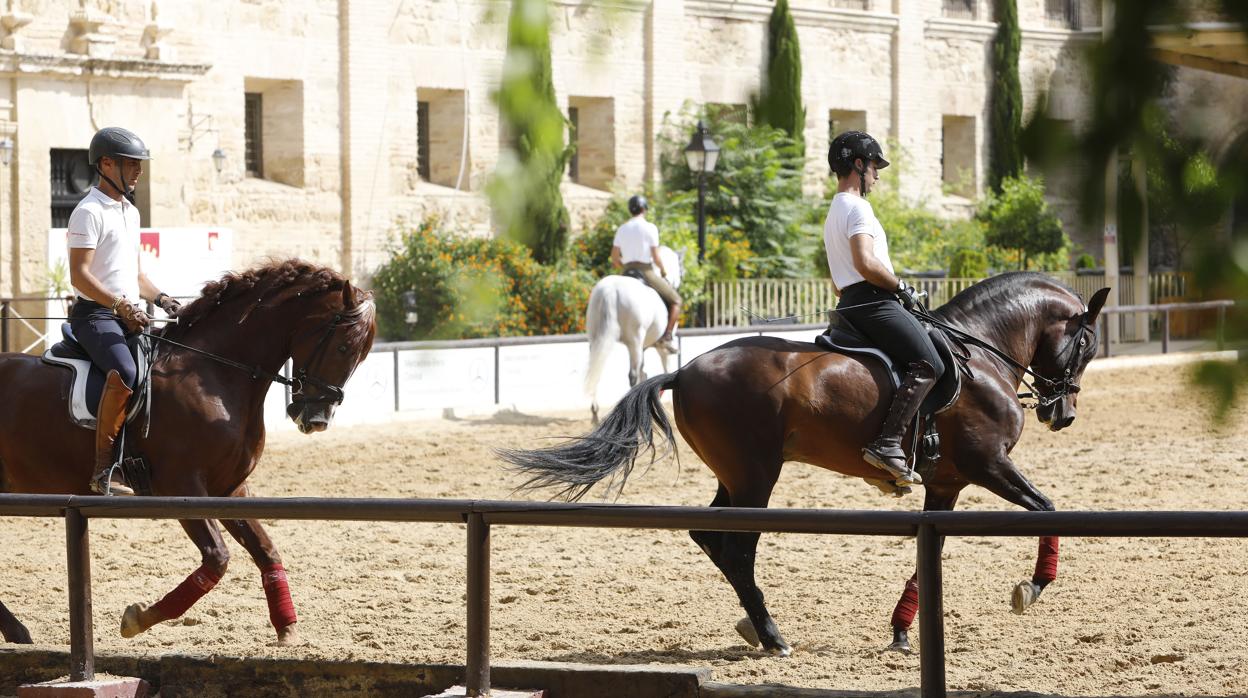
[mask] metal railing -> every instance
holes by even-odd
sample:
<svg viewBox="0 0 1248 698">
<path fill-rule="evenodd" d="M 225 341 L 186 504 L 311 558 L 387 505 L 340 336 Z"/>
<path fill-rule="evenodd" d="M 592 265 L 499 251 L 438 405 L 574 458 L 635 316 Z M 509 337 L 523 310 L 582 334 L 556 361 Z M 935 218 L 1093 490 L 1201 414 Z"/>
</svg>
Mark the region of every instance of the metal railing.
<svg viewBox="0 0 1248 698">
<path fill-rule="evenodd" d="M 837 301 L 831 280 L 826 278 L 807 278 L 803 279 L 744 279 L 708 283 L 707 320 L 709 326 L 742 326 L 750 324 L 750 317 L 742 309 L 767 317 L 814 317 L 835 306 Z M 1135 299 L 1134 278 L 1130 273 L 1119 276 L 1117 282 L 1117 300 L 1120 305 L 1143 303 L 1162 303 L 1185 296 L 1189 287 L 1189 275 L 1179 272 L 1154 272 L 1149 275 L 1149 298 Z M 959 292 L 983 279 L 979 278 L 905 278 L 919 290 L 927 292 L 931 308 L 942 305 Z M 1104 274 L 1078 274 L 1074 272 L 1043 272 L 1067 285 L 1085 298 L 1106 285 Z M 1124 339 L 1134 339 L 1133 327 L 1123 325 Z"/>
<path fill-rule="evenodd" d="M 15 304 L 38 303 L 44 304 L 38 313 L 39 316 L 45 315 L 46 303 L 52 301 L 68 302 L 68 298 L 58 296 L 48 297 L 31 296 L 33 297 L 18 297 L 0 298 L 0 352 L 9 352 L 13 350 L 11 344 L 14 333 L 12 328 L 15 321 L 36 336 L 35 341 L 17 351 L 24 353 L 29 351 L 47 340 L 47 331 L 31 323 L 29 319 L 14 308 Z"/>
<path fill-rule="evenodd" d="M 70 616 L 70 681 L 86 681 L 95 678 L 88 520 L 92 518 L 185 519 L 282 519 L 467 523 L 467 649 L 465 682 L 470 696 L 488 695 L 490 684 L 489 626 L 490 604 L 490 532 L 493 525 L 557 526 L 904 536 L 917 536 L 917 562 L 920 591 L 920 679 L 923 698 L 943 698 L 946 694 L 941 548 L 943 536 L 1047 536 L 1248 538 L 1248 512 L 906 512 L 728 508 L 547 503 L 475 500 L 155 497 L 126 498 L 0 494 L 0 516 L 63 516 L 66 521 L 68 591 Z"/>
<path fill-rule="evenodd" d="M 1101 311 L 1101 330 L 1103 349 L 1102 357 L 1111 357 L 1110 333 L 1108 329 L 1109 316 L 1114 314 L 1127 315 L 1142 313 L 1150 314 L 1157 313 L 1161 314 L 1161 342 L 1163 354 L 1169 353 L 1171 339 L 1171 314 L 1175 312 L 1213 309 L 1217 309 L 1217 322 L 1215 334 L 1217 350 L 1225 349 L 1225 329 L 1227 310 L 1236 304 L 1231 300 L 1216 300 L 1211 301 L 1107 307 Z"/>
</svg>

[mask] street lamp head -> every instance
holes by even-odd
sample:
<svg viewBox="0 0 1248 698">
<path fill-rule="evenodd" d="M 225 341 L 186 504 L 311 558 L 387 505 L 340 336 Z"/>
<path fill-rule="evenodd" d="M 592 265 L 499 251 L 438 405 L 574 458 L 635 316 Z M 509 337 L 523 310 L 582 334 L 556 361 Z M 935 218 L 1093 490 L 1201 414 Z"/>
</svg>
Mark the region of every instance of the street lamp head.
<svg viewBox="0 0 1248 698">
<path fill-rule="evenodd" d="M 220 148 L 216 148 L 211 155 L 215 168 L 218 173 L 222 171 L 227 157 L 224 151 Z"/>
<path fill-rule="evenodd" d="M 10 163 L 14 147 L 13 142 L 10 138 L 6 137 L 0 140 L 0 163 L 7 167 Z"/>
<path fill-rule="evenodd" d="M 711 173 L 716 165 L 720 148 L 711 138 L 703 122 L 700 119 L 689 144 L 684 150 L 688 166 L 692 172 L 702 175 Z"/>
</svg>

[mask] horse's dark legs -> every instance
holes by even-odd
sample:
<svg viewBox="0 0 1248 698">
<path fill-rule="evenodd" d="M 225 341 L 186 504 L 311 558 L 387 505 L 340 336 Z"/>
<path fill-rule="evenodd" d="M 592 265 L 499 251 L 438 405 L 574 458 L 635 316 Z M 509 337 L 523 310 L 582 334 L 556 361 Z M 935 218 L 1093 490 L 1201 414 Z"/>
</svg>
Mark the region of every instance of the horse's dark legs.
<svg viewBox="0 0 1248 698">
<path fill-rule="evenodd" d="M 200 551 L 202 564 L 175 589 L 151 606 L 139 603 L 132 604 L 124 611 L 121 623 L 121 633 L 123 637 L 132 637 L 141 633 L 158 623 L 180 617 L 198 600 L 217 584 L 226 570 L 229 560 L 229 553 L 214 520 L 182 520 L 181 525 Z"/>
<path fill-rule="evenodd" d="M 3 603 L 0 603 L 0 632 L 3 636 L 6 642 L 21 644 L 32 644 L 31 636 L 26 628 L 7 608 Z"/>
<path fill-rule="evenodd" d="M 297 621 L 286 578 L 286 573 L 277 549 L 259 522 L 254 520 L 222 520 L 224 527 L 249 553 L 261 572 L 262 582 L 269 608 L 271 621 L 277 633 L 277 645 L 290 645 L 299 643 L 296 629 Z M 245 488 L 233 496 L 247 496 Z"/>
<path fill-rule="evenodd" d="M 755 532 L 732 533 L 728 532 L 690 531 L 691 537 L 709 556 L 733 587 L 748 617 L 748 623 L 738 623 L 737 630 L 752 644 L 761 644 L 767 651 L 783 656 L 791 654 L 791 648 L 784 640 L 766 607 L 763 593 L 756 585 L 754 572 L 756 547 L 760 534 Z M 763 493 L 743 498 L 733 498 L 721 483 L 710 506 L 742 506 L 765 507 L 770 493 L 770 485 Z"/>
<path fill-rule="evenodd" d="M 918 611 L 919 600 L 918 595 L 919 588 L 917 571 L 906 582 L 902 595 L 894 609 L 890 623 L 893 635 L 892 643 L 885 649 L 908 653 L 911 649 L 908 639 L 908 632 Z M 937 494 L 930 486 L 925 492 L 924 511 L 949 511 L 953 509 L 958 497 L 958 492 Z M 943 550 L 944 539 L 942 535 L 940 543 Z"/>
</svg>

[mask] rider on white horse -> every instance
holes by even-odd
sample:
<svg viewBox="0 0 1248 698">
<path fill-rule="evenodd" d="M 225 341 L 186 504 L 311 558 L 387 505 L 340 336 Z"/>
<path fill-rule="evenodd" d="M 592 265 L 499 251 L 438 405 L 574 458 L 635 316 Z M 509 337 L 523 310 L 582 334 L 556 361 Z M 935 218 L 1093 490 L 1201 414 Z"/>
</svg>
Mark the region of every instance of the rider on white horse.
<svg viewBox="0 0 1248 698">
<path fill-rule="evenodd" d="M 632 218 L 619 227 L 614 238 L 611 259 L 613 267 L 622 267 L 625 272 L 638 272 L 645 282 L 661 296 L 668 310 L 667 328 L 655 345 L 674 355 L 677 351 L 673 339 L 673 331 L 680 318 L 682 298 L 666 280 L 669 275 L 659 252 L 659 236 L 657 226 L 646 220 L 645 215 L 649 205 L 643 196 L 635 195 L 628 200 L 628 208 Z M 654 265 L 660 272 L 655 274 Z"/>
</svg>

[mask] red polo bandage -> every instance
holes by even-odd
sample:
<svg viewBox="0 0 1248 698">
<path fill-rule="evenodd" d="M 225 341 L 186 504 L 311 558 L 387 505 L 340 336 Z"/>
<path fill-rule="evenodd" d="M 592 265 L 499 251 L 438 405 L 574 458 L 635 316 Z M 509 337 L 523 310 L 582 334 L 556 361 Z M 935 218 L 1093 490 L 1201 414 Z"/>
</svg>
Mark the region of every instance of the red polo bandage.
<svg viewBox="0 0 1248 698">
<path fill-rule="evenodd" d="M 898 630 L 909 630 L 918 611 L 919 598 L 918 594 L 919 588 L 917 578 L 912 577 L 906 582 L 902 597 L 896 606 L 891 619 L 891 627 Z"/>
<path fill-rule="evenodd" d="M 197 601 L 212 589 L 220 580 L 220 574 L 202 564 L 198 569 L 189 576 L 172 591 L 152 606 L 150 610 L 158 615 L 163 620 L 168 620 L 180 617 Z"/>
<path fill-rule="evenodd" d="M 1033 581 L 1051 582 L 1056 578 L 1058 563 L 1059 537 L 1053 536 L 1051 537 L 1040 537 L 1039 542 L 1037 559 Z"/>
<path fill-rule="evenodd" d="M 297 618 L 289 591 L 286 571 L 279 562 L 262 568 L 262 582 L 268 603 L 270 619 L 275 629 L 280 630 L 297 622 Z"/>
</svg>

